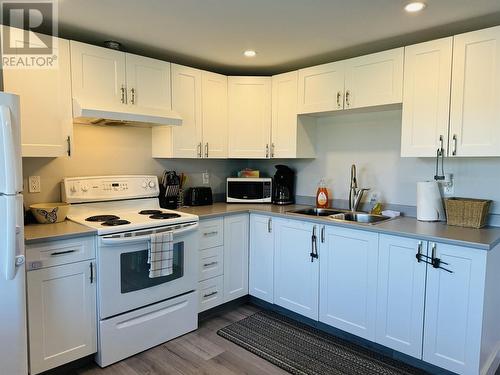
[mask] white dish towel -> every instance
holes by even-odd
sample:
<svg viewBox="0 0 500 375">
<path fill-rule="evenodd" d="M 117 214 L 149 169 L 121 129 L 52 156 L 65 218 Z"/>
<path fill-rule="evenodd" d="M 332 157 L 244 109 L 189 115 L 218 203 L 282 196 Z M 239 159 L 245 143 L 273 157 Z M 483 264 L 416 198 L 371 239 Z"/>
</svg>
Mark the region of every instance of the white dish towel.
<svg viewBox="0 0 500 375">
<path fill-rule="evenodd" d="M 151 234 L 149 243 L 148 254 L 149 274 L 149 278 L 153 278 L 171 275 L 173 272 L 173 232 L 164 232 L 162 233 L 155 233 Z"/>
</svg>

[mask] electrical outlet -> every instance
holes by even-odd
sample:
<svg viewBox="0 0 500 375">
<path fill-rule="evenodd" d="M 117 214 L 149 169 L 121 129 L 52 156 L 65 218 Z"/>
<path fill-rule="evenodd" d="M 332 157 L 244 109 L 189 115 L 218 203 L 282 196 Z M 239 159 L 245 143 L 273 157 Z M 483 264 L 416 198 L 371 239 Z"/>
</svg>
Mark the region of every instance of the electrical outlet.
<svg viewBox="0 0 500 375">
<path fill-rule="evenodd" d="M 202 183 L 205 184 L 209 184 L 209 179 L 210 177 L 208 171 L 203 173 L 202 174 Z"/>
<path fill-rule="evenodd" d="M 439 182 L 442 186 L 443 195 L 447 196 L 451 196 L 454 195 L 454 178 L 453 174 L 449 173 L 445 174 L 445 180 Z"/>
<path fill-rule="evenodd" d="M 29 176 L 29 189 L 28 189 L 30 193 L 40 193 L 41 191 L 41 181 L 40 176 Z"/>
</svg>

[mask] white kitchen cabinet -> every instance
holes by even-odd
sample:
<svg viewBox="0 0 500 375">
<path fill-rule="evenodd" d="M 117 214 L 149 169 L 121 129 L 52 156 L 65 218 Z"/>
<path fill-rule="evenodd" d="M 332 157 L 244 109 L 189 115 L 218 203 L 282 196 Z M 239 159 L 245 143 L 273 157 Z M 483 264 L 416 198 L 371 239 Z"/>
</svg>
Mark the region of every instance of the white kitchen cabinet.
<svg viewBox="0 0 500 375">
<path fill-rule="evenodd" d="M 127 95 L 126 76 L 126 66 L 125 53 L 111 49 L 95 46 L 74 41 L 70 41 L 71 55 L 71 70 L 72 94 L 74 99 L 82 106 L 84 104 L 99 109 L 103 109 L 117 111 L 124 111 L 126 104 Z"/>
<path fill-rule="evenodd" d="M 307 68 L 299 70 L 298 85 L 298 113 L 302 114 L 326 112 L 341 110 L 344 108 L 344 89 L 345 67 L 344 61 L 335 62 Z"/>
<path fill-rule="evenodd" d="M 315 156 L 315 147 L 316 139 L 315 120 L 309 117 L 297 115 L 298 87 L 298 72 L 294 71 L 288 73 L 272 76 L 272 107 L 271 158 L 311 158 Z"/>
<path fill-rule="evenodd" d="M 95 273 L 95 262 L 90 260 L 32 271 L 27 273 L 27 290 L 29 333 L 30 373 L 36 374 L 94 353 L 97 349 L 96 328 L 96 285 L 94 277 Z"/>
<path fill-rule="evenodd" d="M 480 361 L 485 283 L 486 260 L 487 252 L 474 249 L 438 243 L 429 243 L 429 255 L 438 258 L 447 263 L 441 265 L 454 273 L 450 273 L 428 265 L 426 291 L 423 357 L 424 361 L 460 374 L 479 374 Z"/>
<path fill-rule="evenodd" d="M 239 214 L 230 216 L 224 217 L 224 303 L 248 294 L 248 270 L 249 258 L 248 254 L 249 242 L 249 214 Z"/>
<path fill-rule="evenodd" d="M 390 50 L 354 58 L 345 61 L 345 84 L 344 109 L 350 109 L 398 103 L 402 103 L 403 83 L 403 65 L 404 47 Z"/>
<path fill-rule="evenodd" d="M 372 341 L 375 337 L 375 323 L 377 278 L 378 244 L 378 234 L 370 232 L 349 229 L 332 226 L 327 226 L 321 234 L 320 273 L 319 320 L 324 323 Z"/>
<path fill-rule="evenodd" d="M 250 158 L 261 159 L 270 157 L 271 117 L 271 77 L 228 77 L 228 104 L 229 138 L 229 158 Z"/>
<path fill-rule="evenodd" d="M 445 155 L 448 154 L 448 135 L 451 79 L 452 71 L 452 60 L 453 38 L 449 37 L 405 47 L 404 82 L 402 120 L 401 157 L 435 157 L 437 150 L 443 148 Z"/>
<path fill-rule="evenodd" d="M 50 69 L 3 69 L 4 91 L 20 95 L 21 117 L 21 133 L 22 157 L 57 157 L 71 154 L 71 144 L 73 127 L 71 93 L 71 83 L 70 60 L 69 41 L 62 39 L 54 38 L 54 49 L 57 49 L 58 59 L 57 67 Z M 11 33 L 22 32 L 15 28 L 11 28 Z M 21 35 L 18 43 L 24 40 Z"/>
<path fill-rule="evenodd" d="M 500 26 L 454 36 L 453 53 L 453 64 L 450 119 L 450 156 L 500 156 Z"/>
<path fill-rule="evenodd" d="M 274 302 L 274 244 L 273 217 L 269 216 L 251 214 L 250 219 L 250 239 L 249 262 L 249 294 L 270 303 Z"/>
<path fill-rule="evenodd" d="M 426 269 L 425 257 L 418 263 L 416 256 L 419 250 L 423 257 L 427 255 L 427 242 L 414 239 L 396 236 L 380 235 L 379 245 L 377 299 L 376 328 L 376 342 L 383 345 L 421 360 L 422 352 L 424 313 Z"/>
<path fill-rule="evenodd" d="M 318 321 L 318 298 L 319 266 L 323 254 L 319 253 L 319 259 L 314 258 L 310 255 L 315 253 L 313 238 L 318 229 L 317 225 L 305 221 L 278 219 L 274 221 L 275 250 L 274 261 L 274 303 L 299 314 Z"/>
<path fill-rule="evenodd" d="M 134 112 L 143 113 L 155 113 L 160 115 L 171 110 L 171 68 L 170 63 L 164 61 L 126 53 L 126 72 L 127 94 L 127 102 L 129 106 L 133 106 Z"/>
<path fill-rule="evenodd" d="M 204 71 L 202 74 L 202 132 L 203 154 L 203 158 L 226 158 L 228 154 L 228 97 L 227 76 Z"/>
</svg>

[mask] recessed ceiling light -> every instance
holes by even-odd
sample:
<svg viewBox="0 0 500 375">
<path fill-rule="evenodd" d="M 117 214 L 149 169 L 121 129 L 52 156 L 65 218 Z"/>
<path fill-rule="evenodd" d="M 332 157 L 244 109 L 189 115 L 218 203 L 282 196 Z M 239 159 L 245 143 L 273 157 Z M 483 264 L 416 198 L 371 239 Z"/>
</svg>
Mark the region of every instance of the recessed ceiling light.
<svg viewBox="0 0 500 375">
<path fill-rule="evenodd" d="M 422 10 L 426 7 L 426 4 L 422 2 L 411 2 L 407 4 L 406 4 L 404 8 L 405 10 L 406 11 L 411 13 L 418 12 Z"/>
<path fill-rule="evenodd" d="M 257 53 L 255 52 L 257 51 L 251 50 L 245 50 L 243 53 L 245 57 L 255 57 Z"/>
</svg>

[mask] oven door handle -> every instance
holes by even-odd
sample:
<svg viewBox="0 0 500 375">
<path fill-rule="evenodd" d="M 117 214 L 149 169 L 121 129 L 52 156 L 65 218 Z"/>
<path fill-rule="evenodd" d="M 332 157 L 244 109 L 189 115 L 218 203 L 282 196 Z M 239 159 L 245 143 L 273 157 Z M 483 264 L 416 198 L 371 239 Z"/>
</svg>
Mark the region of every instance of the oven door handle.
<svg viewBox="0 0 500 375">
<path fill-rule="evenodd" d="M 103 245 L 114 245 L 119 244 L 141 242 L 149 240 L 151 234 L 142 235 L 126 237 L 113 237 L 113 235 L 105 236 L 101 237 L 100 240 Z M 197 229 L 199 225 L 198 223 L 192 223 L 186 225 L 181 228 L 173 230 L 174 242 L 177 235 L 181 235 L 187 232 Z M 161 231 L 158 233 L 168 232 L 169 231 Z"/>
</svg>

